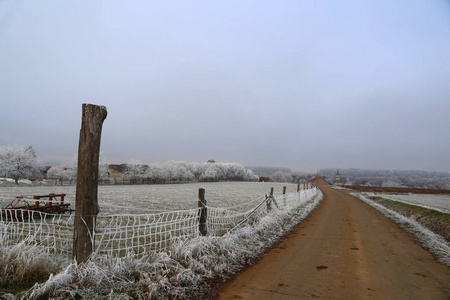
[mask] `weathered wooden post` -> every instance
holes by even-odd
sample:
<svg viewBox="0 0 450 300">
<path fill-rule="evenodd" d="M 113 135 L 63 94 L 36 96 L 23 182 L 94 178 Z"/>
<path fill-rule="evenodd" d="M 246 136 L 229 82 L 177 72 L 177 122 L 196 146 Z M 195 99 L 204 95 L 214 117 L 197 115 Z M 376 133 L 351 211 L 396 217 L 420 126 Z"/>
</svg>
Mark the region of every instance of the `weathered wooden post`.
<svg viewBox="0 0 450 300">
<path fill-rule="evenodd" d="M 97 195 L 98 189 L 98 177 L 99 157 L 101 136 L 103 121 L 106 119 L 107 113 L 106 107 L 89 104 L 82 104 L 82 121 L 80 133 L 78 155 L 78 165 L 76 191 L 76 197 L 74 227 L 73 256 L 78 264 L 85 262 L 93 252 L 94 246 L 94 234 L 96 217 L 99 211 Z"/>
<path fill-rule="evenodd" d="M 297 186 L 297 193 L 301 192 L 300 191 L 300 183 L 298 183 Z"/>
<path fill-rule="evenodd" d="M 199 188 L 198 201 L 198 207 L 202 209 L 200 209 L 199 222 L 199 229 L 200 235 L 205 236 L 207 235 L 207 210 L 205 196 L 205 189 L 201 188 Z"/>
<path fill-rule="evenodd" d="M 271 205 L 271 204 L 273 200 L 273 194 L 274 188 L 272 187 L 270 192 L 270 196 L 269 194 L 268 198 L 266 194 L 266 202 L 267 200 L 266 205 L 267 211 L 270 212 L 272 208 Z"/>
<path fill-rule="evenodd" d="M 287 203 L 286 202 L 286 186 L 283 186 L 283 196 L 284 204 L 285 208 Z"/>
</svg>

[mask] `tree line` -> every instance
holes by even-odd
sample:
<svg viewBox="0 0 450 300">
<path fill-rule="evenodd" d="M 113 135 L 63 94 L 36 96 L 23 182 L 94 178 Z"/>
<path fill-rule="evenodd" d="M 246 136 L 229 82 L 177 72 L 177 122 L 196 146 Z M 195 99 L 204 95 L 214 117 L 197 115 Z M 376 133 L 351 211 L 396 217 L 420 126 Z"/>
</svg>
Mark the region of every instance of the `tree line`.
<svg viewBox="0 0 450 300">
<path fill-rule="evenodd" d="M 355 178 L 367 181 L 366 185 L 382 187 L 403 187 L 414 188 L 437 189 L 445 189 L 450 190 L 450 174 L 446 172 L 427 171 L 415 170 L 369 170 L 352 168 L 350 169 L 339 169 L 340 175 L 346 177 L 355 177 Z M 328 168 L 319 170 L 319 174 L 333 179 L 336 173 L 337 169 Z"/>
<path fill-rule="evenodd" d="M 205 162 L 205 163 L 196 162 L 174 161 L 170 161 L 148 165 L 143 164 L 135 161 L 124 166 L 124 170 L 125 178 L 132 183 L 163 183 L 186 182 L 191 182 L 202 181 L 206 182 L 223 181 L 258 181 L 259 177 L 254 174 L 252 170 L 246 168 L 238 163 Z"/>
<path fill-rule="evenodd" d="M 203 163 L 179 161 L 171 161 L 147 165 L 135 160 L 131 160 L 128 164 L 119 165 L 123 173 L 126 180 L 131 183 L 165 183 L 184 182 L 207 181 L 258 181 L 259 177 L 254 174 L 252 170 L 246 168 L 238 163 L 223 163 L 213 160 Z M 39 166 L 35 152 L 32 146 L 25 147 L 21 146 L 2 146 L 0 149 L 0 177 L 13 178 L 17 185 L 20 178 L 43 177 L 43 172 L 41 167 Z M 58 180 L 62 184 L 63 181 L 75 182 L 77 175 L 77 155 L 75 155 L 70 162 L 49 168 L 46 172 L 46 177 Z M 104 156 L 100 153 L 99 168 L 99 177 L 100 181 L 105 182 L 111 181 L 111 169 L 108 165 Z"/>
</svg>

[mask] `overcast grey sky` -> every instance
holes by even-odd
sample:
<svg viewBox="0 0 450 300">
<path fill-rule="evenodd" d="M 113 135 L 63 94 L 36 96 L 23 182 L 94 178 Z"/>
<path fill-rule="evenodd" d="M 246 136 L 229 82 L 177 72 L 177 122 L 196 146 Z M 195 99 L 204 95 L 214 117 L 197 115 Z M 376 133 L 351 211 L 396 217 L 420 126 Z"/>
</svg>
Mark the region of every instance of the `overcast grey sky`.
<svg viewBox="0 0 450 300">
<path fill-rule="evenodd" d="M 108 112 L 102 135 L 102 152 L 110 163 L 121 163 L 136 159 L 148 164 L 169 160 L 238 162 L 250 166 L 282 166 L 301 171 L 312 171 L 324 167 L 450 171 L 450 2 L 437 0 L 309 1 L 84 1 L 32 1 L 0 0 L 0 145 L 32 145 L 43 163 L 68 161 L 77 153 L 82 103 L 106 105 Z"/>
</svg>

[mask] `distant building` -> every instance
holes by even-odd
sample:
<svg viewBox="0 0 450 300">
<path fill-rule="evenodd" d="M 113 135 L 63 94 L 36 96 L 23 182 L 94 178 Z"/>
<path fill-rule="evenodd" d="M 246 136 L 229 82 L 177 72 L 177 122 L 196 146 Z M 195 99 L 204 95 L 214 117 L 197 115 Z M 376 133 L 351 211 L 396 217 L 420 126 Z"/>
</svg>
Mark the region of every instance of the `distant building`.
<svg viewBox="0 0 450 300">
<path fill-rule="evenodd" d="M 346 180 L 348 179 L 347 178 L 340 175 L 339 171 L 338 169 L 334 179 L 333 184 L 339 186 L 348 184 L 351 185 L 351 182 Z"/>
<path fill-rule="evenodd" d="M 261 177 L 260 175 L 259 180 L 259 182 L 269 182 L 270 181 L 270 177 Z"/>
<path fill-rule="evenodd" d="M 126 164 L 116 165 L 118 164 L 111 164 L 113 165 L 108 165 L 108 179 L 109 179 L 114 183 L 120 183 L 124 182 L 125 176 Z"/>
</svg>

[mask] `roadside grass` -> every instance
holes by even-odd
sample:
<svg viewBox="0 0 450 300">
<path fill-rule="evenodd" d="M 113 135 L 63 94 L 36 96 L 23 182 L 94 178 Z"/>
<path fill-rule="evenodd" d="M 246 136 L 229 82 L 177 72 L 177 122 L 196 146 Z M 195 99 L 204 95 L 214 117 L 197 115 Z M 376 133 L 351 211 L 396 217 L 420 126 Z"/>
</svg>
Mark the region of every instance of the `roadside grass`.
<svg viewBox="0 0 450 300">
<path fill-rule="evenodd" d="M 445 228 L 448 228 L 448 214 L 421 207 L 398 202 L 378 197 L 373 194 L 359 193 L 350 193 L 379 211 L 384 215 L 394 221 L 407 231 L 416 236 L 421 243 L 423 247 L 428 249 L 439 261 L 450 267 L 450 243 L 444 237 L 444 236 L 433 231 L 429 228 L 419 222 L 418 218 L 424 223 L 434 223 L 429 227 L 434 227 L 435 229 L 448 234 Z"/>
<path fill-rule="evenodd" d="M 41 283 L 49 279 L 49 275 L 60 270 L 59 266 L 60 262 L 43 250 L 43 248 L 38 246 L 28 239 L 11 246 L 4 247 L 0 247 L 0 296 L 1 298 L 3 293 L 9 293 L 17 295 L 25 292 L 34 286 L 36 282 Z"/>
<path fill-rule="evenodd" d="M 252 264 L 313 211 L 322 199 L 322 192 L 314 190 L 302 201 L 287 209 L 273 209 L 271 213 L 256 220 L 251 219 L 247 224 L 222 237 L 200 236 L 173 244 L 166 252 L 151 252 L 141 258 L 136 258 L 135 253 L 129 253 L 123 257 L 111 257 L 95 254 L 89 262 L 81 265 L 62 263 L 57 264 L 46 252 L 39 250 L 39 245 L 31 242 L 14 245 L 2 251 L 0 266 L 17 266 L 4 278 L 9 280 L 8 289 L 0 290 L 0 299 L 200 299 L 208 298 L 214 291 L 214 285 L 227 279 L 240 270 Z M 22 276 L 18 267 L 22 265 L 28 275 Z M 30 277 L 38 269 L 37 278 Z M 12 284 L 14 278 L 20 279 Z M 16 252 L 15 256 L 8 252 Z M 67 266 L 63 270 L 60 266 Z M 21 282 L 27 285 L 21 286 Z"/>
<path fill-rule="evenodd" d="M 246 224 L 228 235 L 221 237 L 201 236 L 176 243 L 166 252 L 153 252 L 142 258 L 136 259 L 133 253 L 121 258 L 113 258 L 101 255 L 96 256 L 85 265 L 72 264 L 64 270 L 50 278 L 44 283 L 35 285 L 26 295 L 26 299 L 46 299 L 50 298 L 61 299 L 65 298 L 74 299 L 204 299 L 210 297 L 214 290 L 214 284 L 224 281 L 247 266 L 252 264 L 266 251 L 279 241 L 314 210 L 322 199 L 322 193 L 316 192 L 309 200 L 290 210 L 276 210 L 252 224 Z"/>
<path fill-rule="evenodd" d="M 370 199 L 377 203 L 381 204 L 387 208 L 397 212 L 408 218 L 412 219 L 416 221 L 423 226 L 427 228 L 433 232 L 442 236 L 448 242 L 450 242 L 450 214 L 449 214 L 419 206 L 412 205 L 396 201 L 390 200 L 377 196 L 369 196 Z"/>
</svg>

